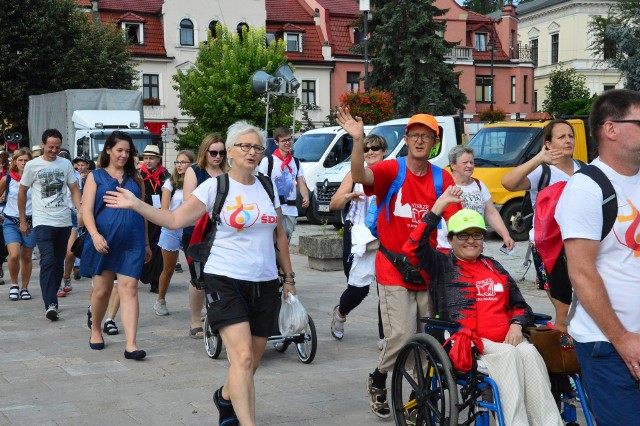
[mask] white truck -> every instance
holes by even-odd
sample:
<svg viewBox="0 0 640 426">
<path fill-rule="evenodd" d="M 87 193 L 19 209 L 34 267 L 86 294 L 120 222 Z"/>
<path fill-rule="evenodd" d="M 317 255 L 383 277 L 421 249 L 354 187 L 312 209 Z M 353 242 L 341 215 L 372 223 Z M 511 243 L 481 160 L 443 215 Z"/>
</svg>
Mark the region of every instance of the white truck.
<svg viewBox="0 0 640 426">
<path fill-rule="evenodd" d="M 314 208 L 313 214 L 316 222 L 332 224 L 336 227 L 341 227 L 343 223 L 342 211 L 333 212 L 328 209 L 331 198 L 335 193 L 347 174 L 350 170 L 350 157 L 341 163 L 327 170 L 317 178 L 316 186 L 311 204 Z M 459 116 L 436 116 L 440 130 L 440 144 L 435 146 L 430 156 L 430 162 L 444 168 L 449 165 L 448 154 L 451 148 L 462 143 L 462 128 Z M 410 118 L 401 118 L 380 123 L 367 133 L 381 136 L 386 139 L 388 146 L 384 159 L 392 159 L 407 155 L 407 148 L 404 142 L 405 128 Z"/>
<path fill-rule="evenodd" d="M 121 130 L 130 134 L 139 153 L 143 151 L 145 146 L 152 144 L 152 134 L 144 129 L 142 92 L 133 90 L 107 89 L 71 89 L 65 91 L 29 96 L 29 104 L 28 127 L 31 146 L 40 145 L 42 133 L 48 128 L 57 128 L 63 136 L 62 148 L 69 150 L 73 158 L 83 156 L 95 161 L 101 152 L 107 137 L 115 130 Z"/>
</svg>

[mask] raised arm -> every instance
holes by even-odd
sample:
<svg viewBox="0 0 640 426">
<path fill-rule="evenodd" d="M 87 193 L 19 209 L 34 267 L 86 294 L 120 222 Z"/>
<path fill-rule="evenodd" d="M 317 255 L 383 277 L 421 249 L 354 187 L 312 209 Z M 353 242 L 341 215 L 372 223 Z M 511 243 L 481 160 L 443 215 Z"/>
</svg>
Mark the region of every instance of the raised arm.
<svg viewBox="0 0 640 426">
<path fill-rule="evenodd" d="M 364 139 L 364 126 L 361 117 L 352 117 L 348 107 L 338 107 L 337 113 L 337 122 L 353 139 L 353 143 L 351 161 L 351 168 L 352 178 L 354 182 L 361 183 L 368 186 L 373 185 L 374 179 L 374 175 L 372 171 L 364 166 L 364 151 L 363 147 Z"/>
<path fill-rule="evenodd" d="M 512 169 L 503 176 L 501 182 L 506 190 L 513 191 L 527 190 L 531 188 L 531 184 L 527 176 L 535 170 L 539 166 L 544 163 L 552 165 L 557 164 L 563 155 L 562 150 L 555 149 L 549 150 L 543 145 L 542 149 L 538 154 L 528 161 Z"/>
</svg>

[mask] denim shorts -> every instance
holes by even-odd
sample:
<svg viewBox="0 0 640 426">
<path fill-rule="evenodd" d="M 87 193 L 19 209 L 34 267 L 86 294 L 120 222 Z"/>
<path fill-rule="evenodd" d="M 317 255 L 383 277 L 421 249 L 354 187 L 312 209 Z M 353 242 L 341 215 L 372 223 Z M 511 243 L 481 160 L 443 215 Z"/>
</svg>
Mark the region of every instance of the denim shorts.
<svg viewBox="0 0 640 426">
<path fill-rule="evenodd" d="M 75 209 L 69 209 L 71 210 L 72 228 L 73 229 L 78 229 L 77 213 L 73 210 Z"/>
<path fill-rule="evenodd" d="M 175 230 L 170 230 L 166 228 L 162 227 L 161 232 L 158 243 L 159 247 L 167 251 L 179 251 L 181 247 L 182 234 L 183 232 L 182 228 Z"/>
<path fill-rule="evenodd" d="M 20 230 L 18 225 L 15 224 L 11 219 L 5 218 L 3 224 L 3 233 L 5 241 L 5 244 L 17 243 L 28 248 L 33 249 L 36 245 L 35 232 L 34 234 L 33 228 L 28 236 L 24 236 Z"/>
</svg>

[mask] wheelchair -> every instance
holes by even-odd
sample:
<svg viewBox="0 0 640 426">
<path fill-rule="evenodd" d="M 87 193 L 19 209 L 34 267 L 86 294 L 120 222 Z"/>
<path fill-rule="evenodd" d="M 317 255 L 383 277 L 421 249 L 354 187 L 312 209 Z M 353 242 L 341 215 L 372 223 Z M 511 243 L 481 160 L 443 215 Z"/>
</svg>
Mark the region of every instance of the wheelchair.
<svg viewBox="0 0 640 426">
<path fill-rule="evenodd" d="M 443 346 L 447 335 L 453 334 L 461 328 L 460 323 L 436 318 L 421 318 L 421 322 L 425 324 L 425 334 L 415 334 L 399 353 L 393 369 L 391 387 L 391 409 L 396 425 L 465 425 L 490 426 L 492 414 L 497 425 L 501 426 L 505 424 L 497 384 L 478 365 L 477 357 L 473 356 L 473 368 L 468 372 L 457 371 L 453 366 L 446 349 L 451 349 Z M 575 403 L 578 399 L 582 406 L 587 426 L 594 425 L 588 406 L 586 397 L 578 374 L 569 375 L 574 385 L 570 393 L 554 395 L 561 410 L 561 418 L 570 426 L 577 425 L 577 413 Z M 550 320 L 550 316 L 535 313 L 535 324 L 543 324 Z"/>
<path fill-rule="evenodd" d="M 284 353 L 292 343 L 295 345 L 297 355 L 300 361 L 305 364 L 310 364 L 315 358 L 317 347 L 317 338 L 316 329 L 312 318 L 308 314 L 308 324 L 303 332 L 289 336 L 284 336 L 280 335 L 277 316 L 273 326 L 274 334 L 267 339 L 268 343 L 271 343 L 277 352 Z M 222 351 L 223 345 L 222 339 L 217 330 L 213 331 L 210 325 L 207 314 L 203 319 L 203 334 L 205 350 L 208 356 L 213 359 L 218 359 Z M 278 297 L 278 312 L 279 312 L 282 296 Z"/>
</svg>

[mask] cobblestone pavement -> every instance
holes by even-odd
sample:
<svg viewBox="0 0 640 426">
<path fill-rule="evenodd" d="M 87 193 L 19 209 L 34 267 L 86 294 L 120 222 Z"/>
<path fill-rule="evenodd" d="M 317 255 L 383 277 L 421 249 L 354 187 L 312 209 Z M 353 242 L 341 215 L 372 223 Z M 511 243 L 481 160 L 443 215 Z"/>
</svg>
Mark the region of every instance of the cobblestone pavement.
<svg viewBox="0 0 640 426">
<path fill-rule="evenodd" d="M 153 312 L 155 297 L 144 284 L 139 287 L 140 315 L 138 345 L 148 353 L 148 358 L 140 362 L 123 359 L 124 340 L 120 318 L 115 319 L 122 332 L 116 336 L 104 336 L 106 348 L 99 352 L 88 348 L 89 331 L 85 322 L 90 280 L 73 281 L 73 291 L 60 301 L 60 320 L 52 323 L 45 318 L 38 282 L 39 267 L 36 259 L 30 287 L 33 297 L 30 301 L 10 301 L 8 297 L 9 285 L 0 286 L 0 425 L 206 425 L 217 424 L 217 411 L 211 399 L 213 389 L 222 385 L 228 366 L 225 351 L 216 361 L 207 357 L 202 340 L 189 339 L 188 272 L 175 274 L 167 298 L 170 316 L 158 317 Z M 309 365 L 299 362 L 293 347 L 280 354 L 269 344 L 256 378 L 257 418 L 260 425 L 363 425 L 392 423 L 375 418 L 370 412 L 365 392 L 365 379 L 376 364 L 378 356 L 375 291 L 349 316 L 343 341 L 334 341 L 329 331 L 331 312 L 345 286 L 343 272 L 318 272 L 308 268 L 306 257 L 297 254 L 297 235 L 322 233 L 322 228 L 300 221 L 292 240 L 292 258 L 301 300 L 316 324 L 318 342 L 315 360 Z M 526 298 L 536 311 L 551 313 L 551 307 L 544 293 L 535 289 L 532 283 L 533 271 L 529 270 L 521 286 Z M 518 243 L 516 256 L 509 258 L 497 252 L 500 242 L 491 240 L 486 251 L 496 254 L 517 279 L 522 275 L 521 263 L 526 247 L 525 243 Z"/>
</svg>

